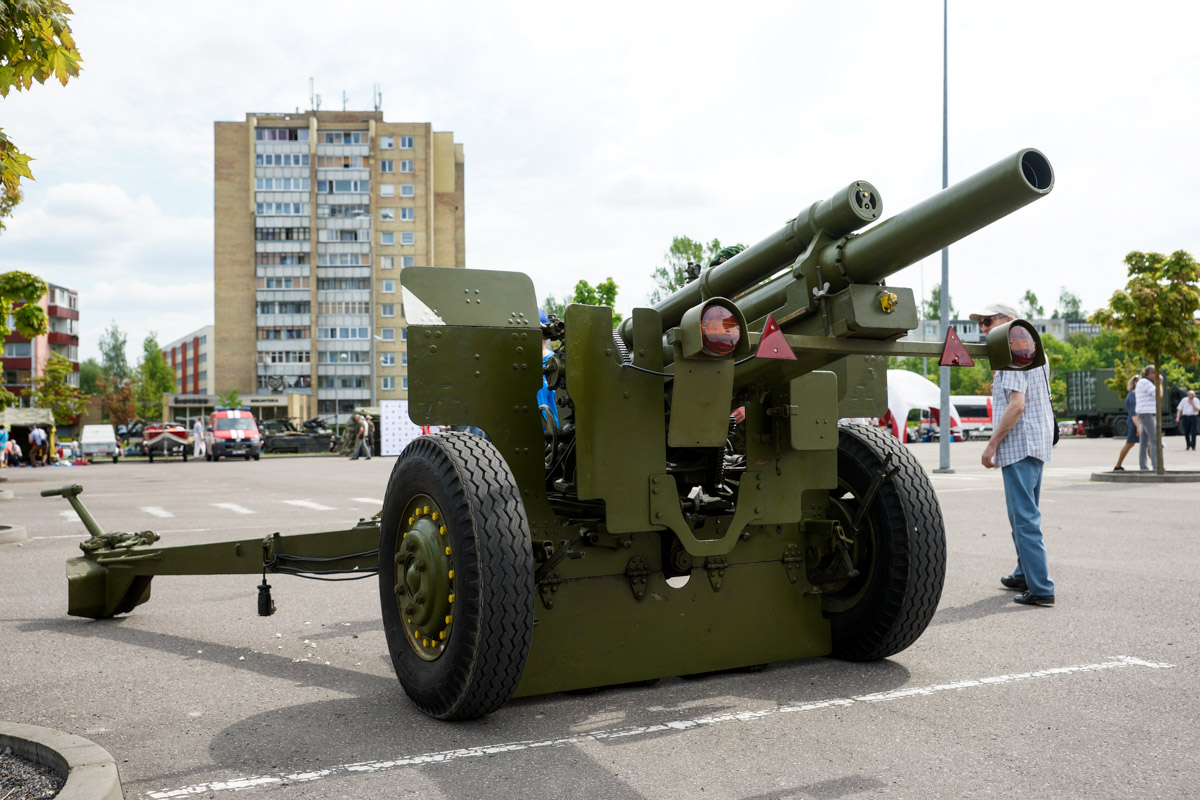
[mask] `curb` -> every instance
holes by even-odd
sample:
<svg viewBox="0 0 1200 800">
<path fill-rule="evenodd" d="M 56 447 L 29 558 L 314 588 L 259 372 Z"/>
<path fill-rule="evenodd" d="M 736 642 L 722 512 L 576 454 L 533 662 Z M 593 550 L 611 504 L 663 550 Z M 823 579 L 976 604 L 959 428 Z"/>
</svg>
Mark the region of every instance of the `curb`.
<svg viewBox="0 0 1200 800">
<path fill-rule="evenodd" d="M 24 541 L 27 537 L 27 533 L 24 526 L 10 526 L 0 525 L 0 544 L 10 543 Z"/>
<path fill-rule="evenodd" d="M 1119 472 L 1108 471 L 1091 473 L 1090 481 L 1099 482 L 1140 483 L 1173 483 L 1200 482 L 1200 471 L 1166 471 L 1161 475 L 1154 471 L 1126 470 Z"/>
<path fill-rule="evenodd" d="M 56 796 L 56 800 L 124 800 L 116 764 L 109 753 L 94 743 L 81 737 L 53 729 L 0 721 L 0 749 L 11 747 L 14 754 L 50 768 L 67 777 L 65 785 Z"/>
</svg>

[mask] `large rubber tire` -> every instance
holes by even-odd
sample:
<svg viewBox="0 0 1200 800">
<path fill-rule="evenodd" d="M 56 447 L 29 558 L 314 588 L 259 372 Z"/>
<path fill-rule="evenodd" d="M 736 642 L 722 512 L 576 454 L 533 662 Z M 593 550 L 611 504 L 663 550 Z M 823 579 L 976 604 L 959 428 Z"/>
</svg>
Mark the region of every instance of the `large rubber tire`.
<svg viewBox="0 0 1200 800">
<path fill-rule="evenodd" d="M 1124 438 L 1127 436 L 1129 423 L 1127 417 L 1122 416 L 1114 420 L 1112 426 L 1113 436 L 1117 438 Z"/>
<path fill-rule="evenodd" d="M 889 657 L 911 645 L 924 631 L 936 611 L 945 579 L 946 547 L 943 519 L 938 501 L 927 474 L 909 449 L 886 431 L 863 425 L 844 423 L 839 425 L 838 466 L 839 490 L 831 494 L 835 511 L 853 518 L 865 493 L 889 453 L 898 472 L 880 486 L 861 525 L 862 529 L 852 555 L 859 574 L 841 590 L 823 595 L 823 609 L 831 624 L 833 656 L 850 661 L 870 661 Z"/>
<path fill-rule="evenodd" d="M 441 719 L 473 719 L 492 712 L 512 696 L 523 675 L 534 624 L 534 567 L 528 521 L 514 477 L 495 446 L 484 438 L 461 432 L 443 432 L 419 437 L 407 446 L 394 465 L 385 495 L 380 526 L 379 583 L 384 628 L 394 669 L 406 693 L 422 712 Z M 427 573 L 412 573 L 416 551 L 433 555 L 434 567 L 450 571 L 450 606 L 435 610 L 435 620 L 417 631 L 409 605 L 418 600 L 413 582 Z M 447 543 L 448 564 L 437 547 Z M 419 616 L 430 600 L 426 598 L 414 616 Z M 447 610 L 444 626 L 440 615 Z M 436 642 L 445 633 L 444 644 Z"/>
</svg>

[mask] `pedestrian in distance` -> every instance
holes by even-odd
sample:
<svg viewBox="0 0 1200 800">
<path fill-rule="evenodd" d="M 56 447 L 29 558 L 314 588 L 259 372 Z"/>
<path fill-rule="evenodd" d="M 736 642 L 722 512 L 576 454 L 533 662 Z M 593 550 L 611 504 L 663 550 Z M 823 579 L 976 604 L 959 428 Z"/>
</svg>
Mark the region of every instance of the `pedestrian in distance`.
<svg viewBox="0 0 1200 800">
<path fill-rule="evenodd" d="M 1055 605 L 1055 586 L 1049 574 L 1047 556 L 1041 527 L 1042 517 L 1039 506 L 1044 464 L 1051 459 L 1055 421 L 1050 398 L 1048 364 L 1028 371 L 999 370 L 994 373 L 993 388 L 994 429 L 981 457 L 982 465 L 988 469 L 999 467 L 1002 474 L 1007 511 L 1017 556 L 1017 565 L 1011 574 L 1000 578 L 1003 587 L 1020 591 L 1013 601 L 1027 605 L 1050 606 Z M 1016 310 L 1004 304 L 994 304 L 971 316 L 985 336 L 992 328 L 1017 318 Z"/>
<path fill-rule="evenodd" d="M 350 460 L 356 460 L 360 457 L 360 453 L 365 453 L 365 459 L 369 460 L 371 457 L 370 440 L 370 425 L 368 420 L 364 415 L 356 414 L 351 423 L 355 426 L 355 442 Z"/>
<path fill-rule="evenodd" d="M 199 415 L 195 421 L 193 427 L 193 458 L 197 460 L 206 454 L 204 415 Z"/>
<path fill-rule="evenodd" d="M 1144 367 L 1142 378 L 1135 387 L 1136 399 L 1136 412 L 1140 429 L 1139 466 L 1142 471 L 1158 468 L 1158 453 L 1156 445 L 1157 431 L 1156 418 L 1158 407 L 1162 393 L 1162 377 L 1156 375 L 1154 365 Z"/>
<path fill-rule="evenodd" d="M 1136 412 L 1136 397 L 1135 388 L 1140 379 L 1135 374 L 1127 383 L 1127 394 L 1125 400 L 1128 425 L 1127 429 L 1126 440 L 1120 452 L 1114 471 L 1124 471 L 1123 462 L 1128 452 L 1139 442 L 1140 426 Z"/>
<path fill-rule="evenodd" d="M 6 467 L 7 463 L 9 432 L 8 425 L 0 426 L 0 468 Z"/>
<path fill-rule="evenodd" d="M 1195 390 L 1189 390 L 1186 396 L 1180 400 L 1176 410 L 1176 422 L 1180 427 L 1185 440 L 1185 450 L 1196 451 L 1197 430 L 1200 419 L 1200 399 L 1196 399 Z"/>
</svg>

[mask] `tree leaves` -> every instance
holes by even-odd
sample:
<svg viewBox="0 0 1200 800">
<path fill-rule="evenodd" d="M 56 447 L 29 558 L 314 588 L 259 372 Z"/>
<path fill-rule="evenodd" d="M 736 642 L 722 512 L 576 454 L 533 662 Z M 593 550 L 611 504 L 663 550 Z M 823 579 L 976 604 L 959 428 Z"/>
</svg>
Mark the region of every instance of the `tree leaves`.
<svg viewBox="0 0 1200 800">
<path fill-rule="evenodd" d="M 7 97 L 10 90 L 28 91 L 36 80 L 40 85 L 52 77 L 65 86 L 70 78 L 78 76 L 82 60 L 72 37 L 67 19 L 72 12 L 69 6 L 61 0 L 21 0 L 21 2 L 0 2 L 0 97 Z M 23 153 L 0 130 L 0 182 L 6 195 L 17 193 L 21 178 L 33 179 L 27 163 L 32 159 Z"/>
</svg>

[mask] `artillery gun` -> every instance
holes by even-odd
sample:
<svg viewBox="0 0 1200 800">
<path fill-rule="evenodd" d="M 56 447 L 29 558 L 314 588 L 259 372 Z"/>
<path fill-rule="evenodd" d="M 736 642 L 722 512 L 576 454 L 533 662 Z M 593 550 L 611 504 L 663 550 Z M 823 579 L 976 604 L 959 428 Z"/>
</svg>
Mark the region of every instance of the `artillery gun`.
<svg viewBox="0 0 1200 800">
<path fill-rule="evenodd" d="M 62 489 L 94 535 L 68 564 L 69 614 L 97 618 L 127 612 L 149 598 L 152 575 L 263 572 L 258 611 L 272 614 L 267 573 L 378 573 L 382 617 L 394 669 L 415 706 L 436 718 L 463 719 L 488 714 L 511 697 L 642 681 L 829 654 L 848 660 L 885 659 L 915 642 L 938 605 L 946 567 L 942 513 L 926 474 L 906 448 L 881 430 L 838 420 L 886 413 L 886 356 L 943 356 L 942 344 L 898 341 L 919 322 L 912 290 L 884 285 L 886 277 L 1051 191 L 1052 166 L 1037 150 L 1024 150 L 863 233 L 882 213 L 878 190 L 863 180 L 808 208 L 763 241 L 711 268 L 653 308 L 639 308 L 614 332 L 610 308 L 574 305 L 542 326 L 530 278 L 515 272 L 410 268 L 401 273 L 409 325 L 410 415 L 415 424 L 476 425 L 487 437 L 452 431 L 422 436 L 410 443 L 393 466 L 381 514 L 342 531 L 170 548 L 154 547 L 154 534 L 104 534 L 83 508 L 75 486 Z M 986 345 L 957 345 L 944 363 L 987 357 L 995 369 L 1030 369 L 1046 363 L 1037 332 L 1020 319 L 990 332 Z M 556 400 L 553 408 L 537 405 L 543 375 Z M 744 430 L 731 440 L 731 410 L 744 409 Z M 543 364 L 542 338 L 562 343 Z"/>
</svg>

